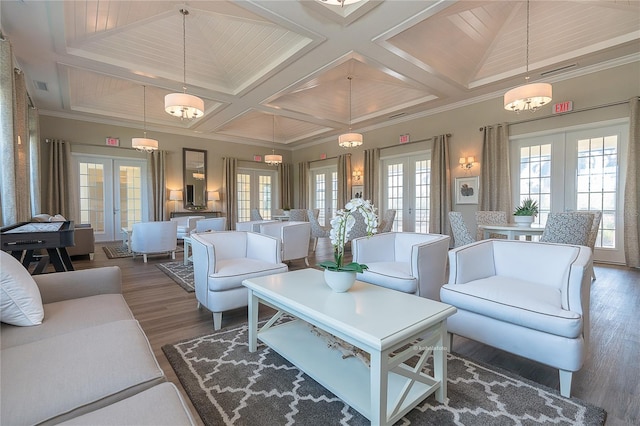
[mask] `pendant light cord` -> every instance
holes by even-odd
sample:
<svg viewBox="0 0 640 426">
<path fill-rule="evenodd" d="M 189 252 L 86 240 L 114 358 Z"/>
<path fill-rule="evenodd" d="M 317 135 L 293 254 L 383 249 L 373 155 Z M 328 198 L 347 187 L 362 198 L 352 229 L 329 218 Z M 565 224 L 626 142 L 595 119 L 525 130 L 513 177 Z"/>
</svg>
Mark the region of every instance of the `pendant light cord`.
<svg viewBox="0 0 640 426">
<path fill-rule="evenodd" d="M 143 131 L 145 139 L 147 137 L 146 134 L 146 87 L 147 86 L 143 85 L 143 127 L 144 125 Z"/>
<path fill-rule="evenodd" d="M 352 127 L 352 101 L 352 76 L 348 76 L 349 84 L 349 130 L 351 133 Z"/>
<path fill-rule="evenodd" d="M 530 24 L 529 26 L 530 20 L 530 2 L 531 1 L 527 0 L 526 21 L 526 74 L 525 79 L 529 81 L 529 52 Z"/>
<path fill-rule="evenodd" d="M 186 15 L 190 14 L 189 13 L 187 9 L 181 9 L 180 12 L 182 14 L 183 18 L 183 88 L 185 94 L 186 92 Z"/>
</svg>

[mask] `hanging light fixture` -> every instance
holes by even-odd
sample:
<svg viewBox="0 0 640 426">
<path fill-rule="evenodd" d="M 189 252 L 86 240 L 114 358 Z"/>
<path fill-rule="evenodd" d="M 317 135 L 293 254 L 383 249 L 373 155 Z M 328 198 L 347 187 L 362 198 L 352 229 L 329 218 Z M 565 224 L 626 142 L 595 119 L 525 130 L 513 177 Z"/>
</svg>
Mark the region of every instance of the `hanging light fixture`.
<svg viewBox="0 0 640 426">
<path fill-rule="evenodd" d="M 331 5 L 344 7 L 344 5 L 348 5 L 362 1 L 363 0 L 320 0 L 321 3 L 323 3 Z"/>
<path fill-rule="evenodd" d="M 265 155 L 265 163 L 269 165 L 276 166 L 282 163 L 282 156 L 280 155 L 276 155 L 274 149 L 272 149 L 272 154 L 268 155 Z M 275 115 L 272 115 L 272 135 L 274 147 L 275 147 Z"/>
<path fill-rule="evenodd" d="M 144 138 L 132 138 L 132 147 L 139 151 L 148 153 L 153 151 L 158 150 L 158 141 L 154 139 L 150 139 L 146 137 L 146 86 L 143 86 L 143 108 Z"/>
<path fill-rule="evenodd" d="M 195 119 L 203 116 L 204 106 L 204 102 L 201 98 L 186 93 L 186 17 L 189 13 L 189 11 L 185 9 L 180 9 L 183 21 L 183 93 L 172 93 L 165 96 L 165 111 L 174 116 L 184 119 Z"/>
<path fill-rule="evenodd" d="M 506 110 L 513 111 L 517 113 L 524 110 L 534 112 L 539 108 L 551 102 L 552 98 L 552 88 L 551 84 L 545 83 L 530 83 L 517 87 L 506 92 L 504 96 L 504 107 Z M 529 82 L 529 35 L 530 7 L 529 0 L 527 0 L 526 31 L 526 75 L 525 80 Z"/>
<path fill-rule="evenodd" d="M 359 146 L 363 144 L 363 134 L 351 132 L 352 112 L 352 77 L 350 76 L 346 78 L 348 78 L 349 82 L 349 133 L 346 133 L 339 136 L 338 141 L 339 146 L 345 148 L 350 148 Z"/>
</svg>

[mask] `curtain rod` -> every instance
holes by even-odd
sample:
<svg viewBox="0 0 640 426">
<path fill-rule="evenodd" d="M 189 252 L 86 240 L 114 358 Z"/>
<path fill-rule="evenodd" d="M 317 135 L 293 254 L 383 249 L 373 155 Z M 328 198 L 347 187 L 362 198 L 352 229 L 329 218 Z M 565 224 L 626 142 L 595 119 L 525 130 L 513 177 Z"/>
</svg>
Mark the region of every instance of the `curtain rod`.
<svg viewBox="0 0 640 426">
<path fill-rule="evenodd" d="M 630 101 L 626 100 L 627 101 L 618 101 L 600 105 L 588 107 L 567 112 L 545 116 L 541 116 L 519 121 L 505 123 L 509 125 L 514 125 L 526 123 L 544 119 L 549 118 L 568 115 L 575 113 L 585 112 L 587 111 L 604 108 L 626 104 Z M 481 127 L 478 131 L 483 131 L 485 127 Z"/>
</svg>

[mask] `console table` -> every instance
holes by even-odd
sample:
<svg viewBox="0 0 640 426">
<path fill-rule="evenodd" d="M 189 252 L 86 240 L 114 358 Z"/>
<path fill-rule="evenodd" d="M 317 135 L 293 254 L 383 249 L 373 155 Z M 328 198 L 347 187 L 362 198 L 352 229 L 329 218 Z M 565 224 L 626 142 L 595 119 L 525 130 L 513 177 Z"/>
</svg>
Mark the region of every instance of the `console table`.
<svg viewBox="0 0 640 426">
<path fill-rule="evenodd" d="M 195 210 L 193 211 L 175 211 L 170 213 L 170 218 L 189 216 L 203 216 L 206 218 L 213 218 L 222 216 L 222 211 L 199 211 Z"/>
</svg>

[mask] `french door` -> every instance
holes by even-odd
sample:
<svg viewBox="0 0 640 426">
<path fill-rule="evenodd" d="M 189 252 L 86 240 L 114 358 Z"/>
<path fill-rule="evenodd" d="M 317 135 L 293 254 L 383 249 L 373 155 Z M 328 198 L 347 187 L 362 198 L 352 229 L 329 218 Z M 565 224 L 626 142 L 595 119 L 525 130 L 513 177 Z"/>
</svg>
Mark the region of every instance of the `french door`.
<svg viewBox="0 0 640 426">
<path fill-rule="evenodd" d="M 331 219 L 336 213 L 337 209 L 337 198 L 338 178 L 336 166 L 314 169 L 310 170 L 311 180 L 311 206 L 315 209 L 319 209 L 319 215 L 318 220 L 321 226 L 328 226 Z"/>
<path fill-rule="evenodd" d="M 134 223 L 148 220 L 148 201 L 146 174 L 146 161 L 135 159 L 117 159 L 99 156 L 79 155 L 74 155 L 74 166 L 78 184 L 76 190 L 78 194 L 80 223 L 90 223 L 93 227 L 96 241 L 113 241 L 121 238 L 121 229 L 131 227 Z"/>
<path fill-rule="evenodd" d="M 565 131 L 532 137 L 524 137 L 513 141 L 512 162 L 514 172 L 514 199 L 516 203 L 529 196 L 539 202 L 540 213 L 536 221 L 544 226 L 549 213 L 576 210 L 601 211 L 603 215 L 594 252 L 594 260 L 611 263 L 624 263 L 623 238 L 624 217 L 623 210 L 623 197 L 625 161 L 628 139 L 628 124 L 615 124 L 596 127 Z"/>
<path fill-rule="evenodd" d="M 381 183 L 382 191 L 382 204 L 379 208 L 380 215 L 388 209 L 396 209 L 396 214 L 392 230 L 399 232 L 416 232 L 425 233 L 429 232 L 430 175 L 431 169 L 430 153 L 424 152 L 406 156 L 391 157 L 382 159 Z"/>
<path fill-rule="evenodd" d="M 238 222 L 249 221 L 251 208 L 257 208 L 263 219 L 270 219 L 273 211 L 276 207 L 277 194 L 276 189 L 277 175 L 277 171 L 243 169 L 239 169 L 236 176 L 237 188 L 237 200 Z"/>
</svg>

